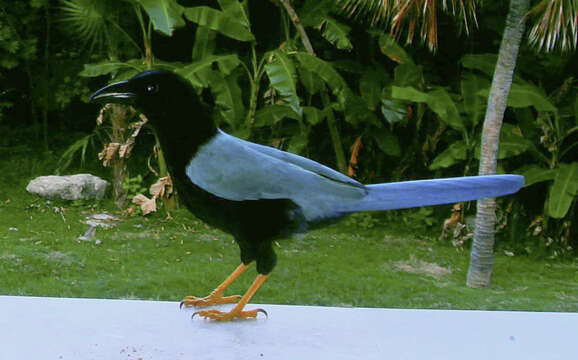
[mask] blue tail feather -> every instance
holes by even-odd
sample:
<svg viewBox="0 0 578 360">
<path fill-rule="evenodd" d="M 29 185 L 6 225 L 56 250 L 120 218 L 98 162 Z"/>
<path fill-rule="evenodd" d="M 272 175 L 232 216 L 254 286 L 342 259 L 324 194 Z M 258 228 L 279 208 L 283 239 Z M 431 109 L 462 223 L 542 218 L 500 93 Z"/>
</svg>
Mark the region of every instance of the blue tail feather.
<svg viewBox="0 0 578 360">
<path fill-rule="evenodd" d="M 367 185 L 368 194 L 364 198 L 352 203 L 344 204 L 342 211 L 348 212 L 387 210 L 446 204 L 475 200 L 488 197 L 496 197 L 515 193 L 524 185 L 524 176 L 514 175 L 487 175 L 485 176 L 476 176 L 410 181 Z"/>
</svg>

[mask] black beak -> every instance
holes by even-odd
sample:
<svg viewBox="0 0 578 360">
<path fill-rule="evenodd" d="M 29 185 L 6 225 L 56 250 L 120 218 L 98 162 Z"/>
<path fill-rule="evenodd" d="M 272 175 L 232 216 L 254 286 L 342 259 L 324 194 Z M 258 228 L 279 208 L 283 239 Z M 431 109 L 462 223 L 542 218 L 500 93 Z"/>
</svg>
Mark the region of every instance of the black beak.
<svg viewBox="0 0 578 360">
<path fill-rule="evenodd" d="M 99 103 L 110 103 L 133 104 L 136 98 L 136 94 L 130 91 L 128 81 L 122 81 L 120 82 L 114 83 L 102 88 L 94 93 L 90 98 L 90 102 Z"/>
</svg>

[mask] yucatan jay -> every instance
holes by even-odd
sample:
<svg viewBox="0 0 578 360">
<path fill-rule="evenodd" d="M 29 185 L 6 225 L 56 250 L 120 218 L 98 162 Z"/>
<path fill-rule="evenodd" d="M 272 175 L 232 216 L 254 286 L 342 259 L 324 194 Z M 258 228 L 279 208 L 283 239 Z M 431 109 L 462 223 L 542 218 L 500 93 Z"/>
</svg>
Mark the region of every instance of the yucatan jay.
<svg viewBox="0 0 578 360">
<path fill-rule="evenodd" d="M 243 140 L 223 132 L 216 126 L 210 111 L 200 100 L 192 85 L 187 80 L 172 72 L 161 70 L 142 72 L 129 80 L 114 83 L 99 90 L 90 97 L 92 102 L 130 104 L 146 115 L 157 134 L 175 187 L 181 200 L 193 214 L 207 223 L 232 235 L 240 249 L 241 264 L 207 297 L 186 296 L 180 305 L 188 306 L 205 306 L 238 302 L 230 312 L 210 310 L 194 313 L 206 318 L 223 321 L 239 318 L 254 318 L 263 309 L 243 310 L 246 305 L 277 264 L 273 241 L 329 222 L 355 212 L 396 209 L 461 202 L 515 193 L 524 183 L 523 177 L 515 175 L 498 175 L 463 177 L 365 185 L 325 166 L 300 156 Z M 258 277 L 243 296 L 223 296 L 225 290 L 252 262 L 256 262 Z"/>
</svg>

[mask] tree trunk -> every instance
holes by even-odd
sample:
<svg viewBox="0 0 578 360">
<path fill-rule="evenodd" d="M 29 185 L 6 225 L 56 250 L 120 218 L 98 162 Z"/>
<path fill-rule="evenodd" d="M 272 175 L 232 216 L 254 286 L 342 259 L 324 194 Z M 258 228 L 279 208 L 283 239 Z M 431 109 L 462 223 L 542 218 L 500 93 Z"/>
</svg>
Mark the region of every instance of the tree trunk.
<svg viewBox="0 0 578 360">
<path fill-rule="evenodd" d="M 127 159 L 124 157 L 116 156 L 111 159 L 110 163 L 113 173 L 113 195 L 116 206 L 120 209 L 124 209 L 127 204 L 127 200 L 128 191 L 123 189 L 123 185 L 128 175 Z M 125 105 L 113 104 L 111 107 L 110 118 L 112 126 L 112 132 L 110 136 L 111 143 L 124 144 L 126 141 L 130 116 L 129 111 L 129 107 Z"/>
<path fill-rule="evenodd" d="M 483 128 L 479 175 L 496 174 L 497 158 L 500 132 L 520 45 L 525 26 L 525 15 L 529 6 L 529 0 L 511 0 L 501 45 L 490 91 Z M 471 287 L 489 287 L 491 280 L 493 261 L 493 249 L 496 218 L 495 213 L 495 199 L 487 198 L 478 201 L 473 244 L 472 244 L 470 264 L 467 276 L 467 285 Z"/>
</svg>

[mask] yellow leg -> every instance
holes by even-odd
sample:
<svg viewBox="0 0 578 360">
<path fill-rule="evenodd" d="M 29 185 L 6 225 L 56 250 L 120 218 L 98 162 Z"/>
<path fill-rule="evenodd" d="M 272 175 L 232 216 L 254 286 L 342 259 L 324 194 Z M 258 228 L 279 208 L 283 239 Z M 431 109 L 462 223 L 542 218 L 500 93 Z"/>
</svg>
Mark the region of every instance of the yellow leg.
<svg viewBox="0 0 578 360">
<path fill-rule="evenodd" d="M 180 307 L 204 307 L 214 305 L 234 303 L 240 299 L 241 295 L 236 295 L 224 297 L 222 295 L 227 288 L 248 268 L 248 265 L 240 264 L 221 284 L 206 297 L 200 298 L 193 296 L 188 296 L 183 299 L 180 304 Z"/>
<path fill-rule="evenodd" d="M 203 317 L 206 319 L 210 319 L 218 321 L 230 321 L 234 319 L 243 319 L 256 318 L 258 313 L 261 312 L 267 315 L 266 311 L 262 309 L 258 309 L 247 311 L 243 311 L 244 306 L 245 307 L 252 297 L 270 275 L 265 275 L 259 274 L 253 283 L 245 294 L 233 309 L 229 312 L 224 312 L 216 310 L 199 311 L 194 313 L 193 316 L 198 315 Z"/>
</svg>

